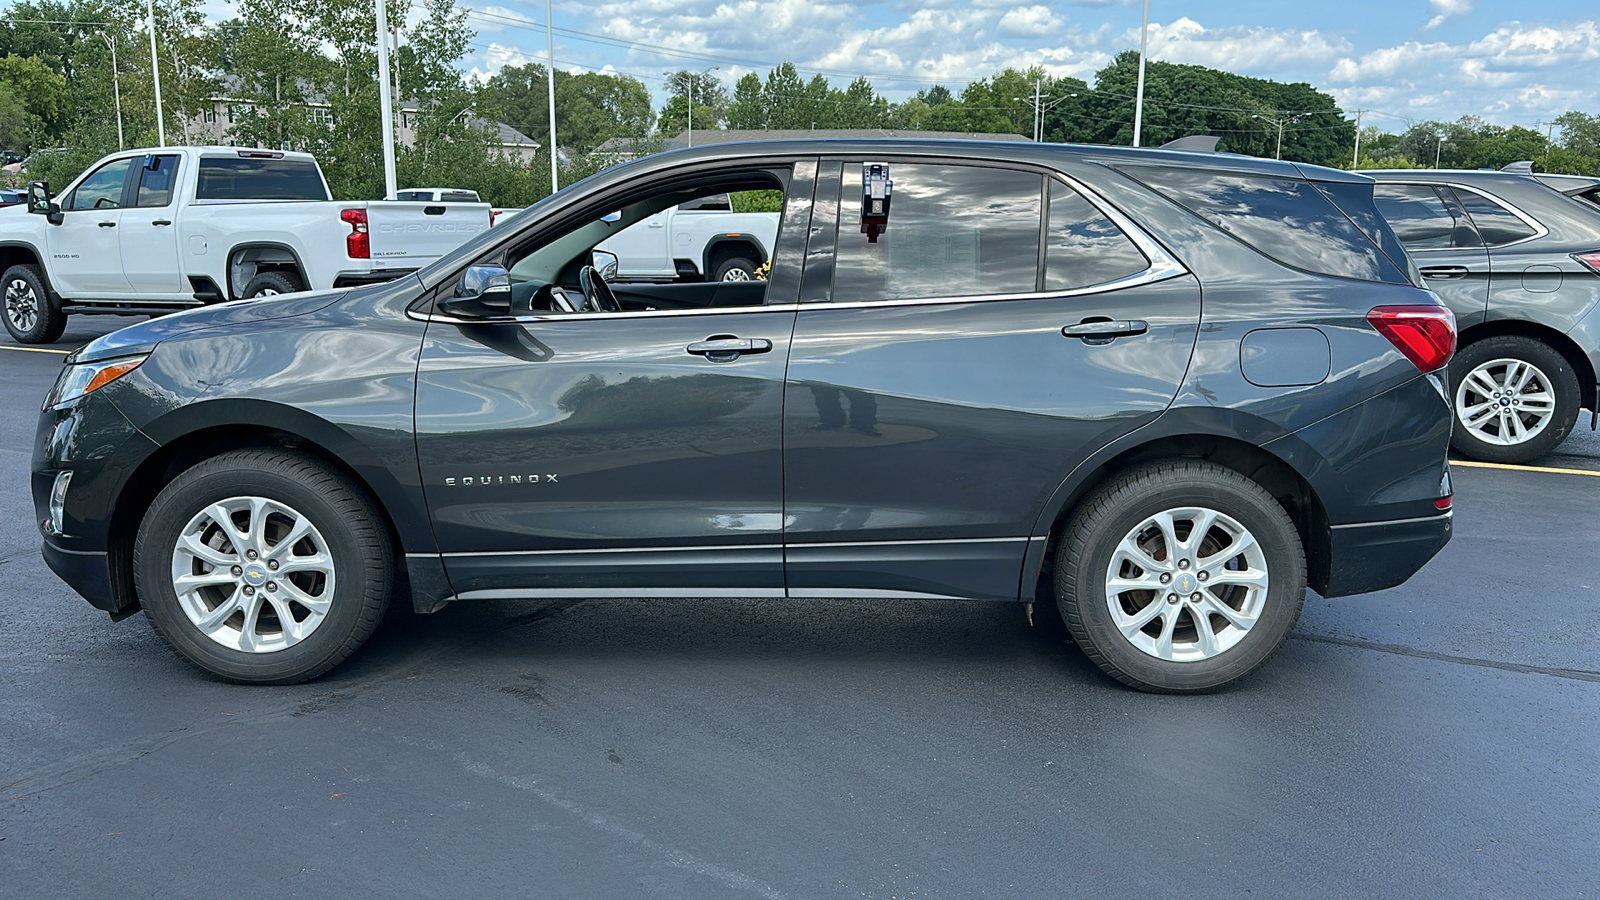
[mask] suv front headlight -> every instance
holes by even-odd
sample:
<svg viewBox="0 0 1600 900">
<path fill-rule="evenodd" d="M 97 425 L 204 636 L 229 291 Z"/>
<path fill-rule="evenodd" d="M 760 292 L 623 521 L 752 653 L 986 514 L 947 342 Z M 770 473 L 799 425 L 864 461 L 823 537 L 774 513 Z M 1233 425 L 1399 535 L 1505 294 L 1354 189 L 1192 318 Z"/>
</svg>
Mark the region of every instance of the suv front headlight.
<svg viewBox="0 0 1600 900">
<path fill-rule="evenodd" d="M 121 357 L 97 362 L 73 364 L 65 367 L 45 400 L 44 409 L 56 408 L 80 398 L 111 383 L 135 369 L 147 358 L 148 353 L 135 356 Z"/>
</svg>

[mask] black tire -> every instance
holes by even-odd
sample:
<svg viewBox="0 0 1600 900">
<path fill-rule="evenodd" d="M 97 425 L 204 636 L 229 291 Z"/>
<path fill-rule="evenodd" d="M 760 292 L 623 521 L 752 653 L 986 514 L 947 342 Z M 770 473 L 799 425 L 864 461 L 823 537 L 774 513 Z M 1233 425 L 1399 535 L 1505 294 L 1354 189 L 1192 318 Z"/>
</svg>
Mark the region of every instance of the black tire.
<svg viewBox="0 0 1600 900">
<path fill-rule="evenodd" d="M 253 299 L 265 296 L 298 292 L 306 289 L 297 274 L 288 272 L 274 271 L 260 274 L 248 282 L 241 296 L 242 299 Z"/>
<path fill-rule="evenodd" d="M 68 316 L 50 296 L 39 268 L 33 265 L 13 265 L 0 276 L 0 302 L 4 303 L 3 317 L 7 332 L 18 342 L 28 344 L 47 344 L 59 340 L 66 327 Z"/>
<path fill-rule="evenodd" d="M 134 564 L 137 592 L 148 621 L 173 651 L 196 666 L 231 683 L 292 684 L 314 679 L 344 660 L 366 640 L 382 618 L 397 580 L 394 554 L 375 503 L 357 482 L 308 455 L 278 450 L 240 450 L 209 458 L 182 473 L 162 490 L 141 521 L 135 545 Z M 327 611 L 317 626 L 297 642 L 277 650 L 249 652 L 213 640 L 185 610 L 173 582 L 174 556 L 179 536 L 192 519 L 213 504 L 240 497 L 261 497 L 291 507 L 315 527 L 331 560 L 333 580 Z M 262 592 L 262 609 L 277 610 Z M 266 634 L 277 616 L 269 613 Z"/>
<path fill-rule="evenodd" d="M 1288 637 L 1298 620 L 1306 590 L 1306 564 L 1300 535 L 1280 504 L 1259 485 L 1230 469 L 1200 460 L 1176 460 L 1144 465 L 1122 473 L 1092 493 L 1071 515 L 1056 551 L 1056 593 L 1062 618 L 1075 641 L 1091 660 L 1111 676 L 1139 690 L 1156 693 L 1197 693 L 1215 690 L 1249 676 L 1266 664 Z M 1111 565 L 1122 540 L 1155 514 L 1187 507 L 1210 509 L 1229 517 L 1255 537 L 1269 578 L 1255 622 L 1232 644 L 1209 658 L 1186 661 L 1163 659 L 1135 645 L 1115 624 L 1106 587 Z M 1173 605 L 1171 633 L 1181 628 L 1190 607 Z M 1158 592 L 1142 608 L 1167 602 Z M 1209 590 L 1203 584 L 1192 597 Z M 1191 617 L 1187 627 L 1199 633 Z"/>
<path fill-rule="evenodd" d="M 1550 454 L 1568 437 L 1576 421 L 1581 401 L 1581 387 L 1571 364 L 1559 351 L 1534 338 L 1515 335 L 1500 335 L 1471 343 L 1457 353 L 1449 365 L 1450 401 L 1455 418 L 1450 445 L 1460 454 L 1474 460 L 1501 463 L 1524 463 Z M 1463 382 L 1471 372 L 1487 364 L 1491 375 L 1500 370 L 1493 365 L 1497 360 L 1516 360 L 1537 369 L 1555 395 L 1555 410 L 1541 431 L 1527 439 L 1513 444 L 1498 444 L 1485 438 L 1466 424 L 1464 412 Z M 1498 425 L 1489 422 L 1487 429 L 1498 433 Z"/>
<path fill-rule="evenodd" d="M 758 265 L 752 260 L 742 257 L 733 257 L 721 261 L 715 269 L 714 280 L 719 282 L 727 280 L 744 281 L 754 280 Z M 744 277 L 729 278 L 728 276 L 735 271 L 742 272 Z"/>
</svg>

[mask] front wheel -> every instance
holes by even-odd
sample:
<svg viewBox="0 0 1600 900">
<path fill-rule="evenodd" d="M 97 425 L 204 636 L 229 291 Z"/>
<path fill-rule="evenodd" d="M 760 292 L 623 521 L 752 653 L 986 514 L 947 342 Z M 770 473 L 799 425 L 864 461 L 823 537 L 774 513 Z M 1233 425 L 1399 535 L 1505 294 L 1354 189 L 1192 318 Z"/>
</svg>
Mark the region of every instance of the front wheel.
<svg viewBox="0 0 1600 900">
<path fill-rule="evenodd" d="M 60 339 L 65 330 L 68 315 L 49 299 L 39 268 L 31 265 L 15 265 L 7 269 L 0 277 L 0 294 L 3 294 L 5 326 L 10 335 L 20 343 L 33 344 L 51 343 Z"/>
<path fill-rule="evenodd" d="M 383 616 L 395 581 L 393 553 L 375 505 L 357 482 L 311 457 L 284 451 L 242 450 L 207 459 L 179 475 L 161 491 L 146 514 L 136 538 L 134 564 L 138 596 L 153 628 L 179 656 L 229 682 L 287 685 L 309 680 L 336 666 L 364 642 Z"/>
<path fill-rule="evenodd" d="M 1523 463 L 1549 454 L 1568 436 L 1575 423 L 1580 403 L 1580 385 L 1569 361 L 1551 346 L 1528 336 L 1502 335 L 1475 342 L 1460 351 L 1449 364 L 1449 376 L 1456 421 L 1450 445 L 1458 452 L 1474 460 L 1502 463 Z"/>
<path fill-rule="evenodd" d="M 1270 660 L 1297 623 L 1306 590 L 1306 566 L 1299 533 L 1281 506 L 1263 488 L 1233 470 L 1196 459 L 1150 464 L 1124 472 L 1090 496 L 1071 517 L 1057 548 L 1056 589 L 1061 615 L 1077 644 L 1108 674 L 1139 690 L 1161 693 L 1197 693 L 1216 689 L 1253 674 Z"/>
</svg>

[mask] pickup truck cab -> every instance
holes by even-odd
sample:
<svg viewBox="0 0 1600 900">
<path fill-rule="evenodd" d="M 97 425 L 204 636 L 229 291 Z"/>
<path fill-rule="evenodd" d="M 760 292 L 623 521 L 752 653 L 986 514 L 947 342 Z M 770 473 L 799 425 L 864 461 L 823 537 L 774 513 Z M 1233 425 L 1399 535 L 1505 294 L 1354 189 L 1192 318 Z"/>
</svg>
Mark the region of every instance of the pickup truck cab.
<svg viewBox="0 0 1600 900">
<path fill-rule="evenodd" d="M 671 280 L 710 281 L 750 281 L 769 257 L 776 238 L 780 215 L 776 212 L 734 213 L 728 193 L 700 197 L 667 209 L 632 225 L 598 247 L 619 257 L 618 277 L 624 280 L 648 281 Z"/>
<path fill-rule="evenodd" d="M 418 269 L 489 227 L 488 206 L 480 203 L 334 201 L 313 156 L 301 153 L 221 147 L 177 147 L 119 152 L 102 159 L 53 197 L 46 183 L 32 182 L 27 205 L 0 210 L 0 295 L 4 296 L 6 328 L 17 341 L 40 344 L 58 339 L 70 313 L 157 314 L 216 302 L 387 281 Z"/>
</svg>

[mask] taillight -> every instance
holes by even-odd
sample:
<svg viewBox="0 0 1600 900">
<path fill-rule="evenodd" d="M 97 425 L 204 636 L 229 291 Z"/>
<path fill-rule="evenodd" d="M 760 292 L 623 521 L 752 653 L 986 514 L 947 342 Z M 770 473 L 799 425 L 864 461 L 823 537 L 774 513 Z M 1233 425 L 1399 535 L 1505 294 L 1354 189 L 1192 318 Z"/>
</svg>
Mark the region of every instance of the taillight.
<svg viewBox="0 0 1600 900">
<path fill-rule="evenodd" d="M 1442 510 L 1450 510 L 1453 503 L 1453 497 L 1448 495 L 1443 497 L 1435 499 L 1434 504 L 1437 509 Z"/>
<path fill-rule="evenodd" d="M 354 259 L 370 259 L 370 243 L 367 212 L 365 209 L 348 209 L 341 212 L 341 220 L 350 224 L 352 231 L 347 237 L 347 257 Z"/>
<path fill-rule="evenodd" d="M 1600 251 L 1593 251 L 1585 253 L 1572 254 L 1572 258 L 1598 274 L 1600 274 Z"/>
<path fill-rule="evenodd" d="M 489 224 L 492 228 L 500 214 L 500 210 L 491 208 L 489 211 Z"/>
<path fill-rule="evenodd" d="M 1432 372 L 1444 366 L 1454 354 L 1456 346 L 1456 328 L 1453 313 L 1443 306 L 1383 306 L 1372 309 L 1367 315 L 1367 321 L 1422 372 Z"/>
</svg>

